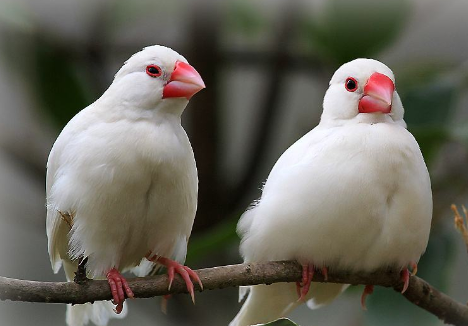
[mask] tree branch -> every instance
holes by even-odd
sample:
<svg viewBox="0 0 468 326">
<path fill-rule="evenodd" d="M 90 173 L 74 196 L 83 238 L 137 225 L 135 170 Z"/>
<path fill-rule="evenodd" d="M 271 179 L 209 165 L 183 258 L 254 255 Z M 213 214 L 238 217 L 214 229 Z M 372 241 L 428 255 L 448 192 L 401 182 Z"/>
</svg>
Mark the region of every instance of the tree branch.
<svg viewBox="0 0 468 326">
<path fill-rule="evenodd" d="M 0 277 L 0 300 L 55 303 L 69 303 L 78 304 L 103 300 L 108 300 L 112 298 L 107 281 L 103 280 L 90 281 L 82 285 L 71 282 L 42 282 L 22 280 Z M 227 287 L 275 283 L 280 282 L 295 282 L 301 280 L 301 266 L 296 262 L 285 261 L 281 262 L 250 263 L 202 269 L 197 272 L 204 285 L 204 290 L 222 289 Z M 446 323 L 457 325 L 468 325 L 468 306 L 460 304 L 416 276 L 412 276 L 407 291 L 403 294 L 408 300 L 438 317 Z M 370 284 L 393 288 L 397 291 L 403 290 L 399 272 L 394 270 L 382 270 L 374 272 L 354 274 L 343 271 L 337 271 L 329 273 L 327 282 L 319 272 L 314 275 L 314 281 L 350 284 Z M 137 298 L 145 298 L 167 294 L 186 293 L 185 283 L 177 275 L 170 292 L 167 290 L 168 280 L 166 275 L 159 275 L 150 277 L 129 279 L 128 282 Z M 195 290 L 202 291 L 196 283 Z"/>
</svg>

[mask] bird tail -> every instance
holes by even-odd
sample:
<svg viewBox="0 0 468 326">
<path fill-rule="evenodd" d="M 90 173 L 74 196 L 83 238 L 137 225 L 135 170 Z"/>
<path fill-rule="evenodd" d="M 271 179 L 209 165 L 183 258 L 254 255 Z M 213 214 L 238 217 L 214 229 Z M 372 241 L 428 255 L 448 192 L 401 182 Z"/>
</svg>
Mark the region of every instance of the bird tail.
<svg viewBox="0 0 468 326">
<path fill-rule="evenodd" d="M 109 301 L 97 301 L 99 302 L 71 305 L 72 304 L 67 305 L 66 320 L 68 326 L 83 326 L 91 322 L 98 326 L 106 326 L 108 322 L 111 318 L 116 318 L 120 319 L 125 317 L 128 310 L 125 303 L 123 310 L 119 315 L 114 312 L 114 305 Z M 77 264 L 67 260 L 63 260 L 63 264 L 66 276 L 68 281 L 73 281 L 74 273 L 77 269 Z"/>
<path fill-rule="evenodd" d="M 298 295 L 294 283 L 278 283 L 270 285 L 259 285 L 240 288 L 240 301 L 245 295 L 249 295 L 238 314 L 231 322 L 228 326 L 249 326 L 272 321 L 285 316 L 302 303 L 298 301 Z M 346 289 L 347 285 L 328 283 L 312 283 L 307 298 L 307 305 L 313 310 L 329 303 Z"/>
</svg>

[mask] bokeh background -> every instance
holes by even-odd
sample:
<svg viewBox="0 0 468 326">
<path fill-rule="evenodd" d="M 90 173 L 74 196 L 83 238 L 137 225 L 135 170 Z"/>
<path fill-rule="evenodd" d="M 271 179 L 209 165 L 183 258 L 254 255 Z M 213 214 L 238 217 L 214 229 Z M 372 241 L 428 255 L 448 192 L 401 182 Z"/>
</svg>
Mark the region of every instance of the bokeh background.
<svg viewBox="0 0 468 326">
<path fill-rule="evenodd" d="M 468 301 L 468 257 L 460 236 L 454 229 L 450 203 L 468 204 L 468 2 L 464 0 L 398 0 L 394 1 L 348 0 L 299 1 L 295 0 L 165 1 L 81 0 L 0 0 L 0 275 L 17 278 L 52 281 L 64 280 L 64 274 L 53 275 L 49 263 L 45 231 L 45 167 L 48 153 L 58 132 L 72 116 L 99 97 L 112 81 L 113 75 L 128 57 L 146 45 L 164 44 L 183 54 L 202 75 L 208 88 L 193 98 L 184 115 L 183 123 L 190 137 L 196 156 L 200 182 L 199 207 L 186 261 L 193 268 L 207 267 L 240 262 L 235 226 L 240 215 L 250 202 L 259 196 L 261 185 L 276 160 L 285 149 L 319 122 L 321 103 L 331 75 L 340 64 L 357 57 L 371 57 L 381 60 L 393 69 L 405 108 L 408 127 L 420 144 L 431 174 L 434 197 L 433 227 L 427 252 L 420 263 L 419 275 L 460 302 Z M 368 300 L 368 312 L 361 311 L 359 300 L 362 287 L 353 287 L 328 307 L 315 311 L 302 307 L 290 317 L 301 325 L 441 325 L 436 318 L 408 302 L 392 290 L 379 288 Z M 193 306 L 187 295 L 174 296 L 170 301 L 167 315 L 160 313 L 160 299 L 134 300 L 129 303 L 129 316 L 109 325 L 204 325 L 226 325 L 239 310 L 235 288 L 196 294 L 197 305 Z M 64 305 L 0 302 L 0 326 L 64 325 L 65 309 Z"/>
</svg>

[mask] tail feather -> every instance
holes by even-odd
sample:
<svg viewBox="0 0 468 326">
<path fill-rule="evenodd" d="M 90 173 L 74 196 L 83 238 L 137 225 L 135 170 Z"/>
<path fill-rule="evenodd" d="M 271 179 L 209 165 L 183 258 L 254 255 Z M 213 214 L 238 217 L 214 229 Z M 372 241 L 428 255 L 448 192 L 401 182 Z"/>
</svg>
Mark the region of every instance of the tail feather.
<svg viewBox="0 0 468 326">
<path fill-rule="evenodd" d="M 246 301 L 237 315 L 228 326 L 247 326 L 270 322 L 271 321 L 285 316 L 302 303 L 298 301 L 295 283 L 277 283 L 270 285 L 263 285 L 251 286 Z M 312 283 L 307 298 L 308 300 L 307 305 L 312 308 L 316 308 L 329 303 L 346 289 L 347 285 L 327 283 L 328 284 L 316 283 Z M 246 289 L 243 287 L 241 295 L 245 295 Z"/>
<path fill-rule="evenodd" d="M 277 283 L 270 285 L 263 285 L 251 286 L 246 301 L 237 315 L 229 325 L 230 326 L 248 326 L 267 322 L 282 317 L 295 307 L 289 307 L 294 305 L 298 298 L 295 289 L 295 285 L 291 283 Z"/>
<path fill-rule="evenodd" d="M 67 305 L 66 321 L 68 326 L 82 326 L 86 325 L 91 322 L 98 326 L 106 326 L 111 318 L 116 318 L 120 319 L 125 317 L 128 310 L 125 303 L 123 311 L 118 315 L 113 311 L 114 307 L 112 303 L 108 301 L 98 301 L 100 302 L 82 304 L 76 305 Z"/>
<path fill-rule="evenodd" d="M 83 326 L 91 322 L 98 326 L 106 326 L 109 320 L 112 318 L 123 319 L 126 315 L 128 310 L 125 302 L 123 310 L 119 315 L 114 312 L 114 305 L 109 301 L 99 301 L 99 302 L 71 305 L 72 304 L 67 305 L 66 320 L 68 326 Z M 68 281 L 72 281 L 74 277 L 74 274 L 77 269 L 77 264 L 68 260 L 63 260 L 63 265 L 65 272 Z"/>
</svg>

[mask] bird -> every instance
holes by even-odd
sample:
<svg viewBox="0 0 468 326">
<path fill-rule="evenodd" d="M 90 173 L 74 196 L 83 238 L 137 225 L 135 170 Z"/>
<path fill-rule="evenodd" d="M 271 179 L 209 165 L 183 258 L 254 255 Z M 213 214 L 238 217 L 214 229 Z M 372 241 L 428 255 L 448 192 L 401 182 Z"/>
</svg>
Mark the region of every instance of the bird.
<svg viewBox="0 0 468 326">
<path fill-rule="evenodd" d="M 396 90 L 394 74 L 386 65 L 376 60 L 360 58 L 344 64 L 333 74 L 323 100 L 323 110 L 319 124 L 287 149 L 276 162 L 265 182 L 261 196 L 241 217 L 238 224 L 238 232 L 241 238 L 240 252 L 246 262 L 260 262 L 280 260 L 295 260 L 302 265 L 302 278 L 300 282 L 240 287 L 239 300 L 246 299 L 243 305 L 229 326 L 244 326 L 268 322 L 285 316 L 303 302 L 313 310 L 329 303 L 346 289 L 348 285 L 312 282 L 314 273 L 321 272 L 326 280 L 329 271 L 346 270 L 355 273 L 367 272 L 387 267 L 399 269 L 404 292 L 408 286 L 410 277 L 408 266 L 415 274 L 419 259 L 427 247 L 432 217 L 432 194 L 429 174 L 418 143 L 406 127 L 402 102 Z M 361 298 L 361 304 L 365 309 L 365 297 L 373 291 L 373 286 L 367 284 Z"/>
<path fill-rule="evenodd" d="M 107 279 L 114 300 L 67 306 L 66 321 L 69 326 L 81 326 L 92 322 L 96 325 L 106 325 L 110 318 L 123 318 L 128 310 L 124 308 L 125 297 L 132 298 L 134 294 L 121 272 L 134 269 L 143 274 L 150 268 L 149 261 L 166 268 L 169 276 L 169 289 L 176 272 L 182 276 L 193 299 L 193 280 L 202 285 L 196 273 L 183 265 L 197 207 L 198 179 L 195 158 L 189 139 L 181 124 L 181 116 L 191 97 L 206 87 L 200 75 L 177 51 L 160 45 L 151 45 L 131 56 L 116 73 L 111 84 L 101 97 L 75 115 L 65 126 L 54 143 L 47 161 L 46 190 L 47 213 L 46 224 L 50 261 L 55 274 L 63 267 L 68 281 L 72 281 L 79 266 L 86 276 L 95 279 Z"/>
</svg>

